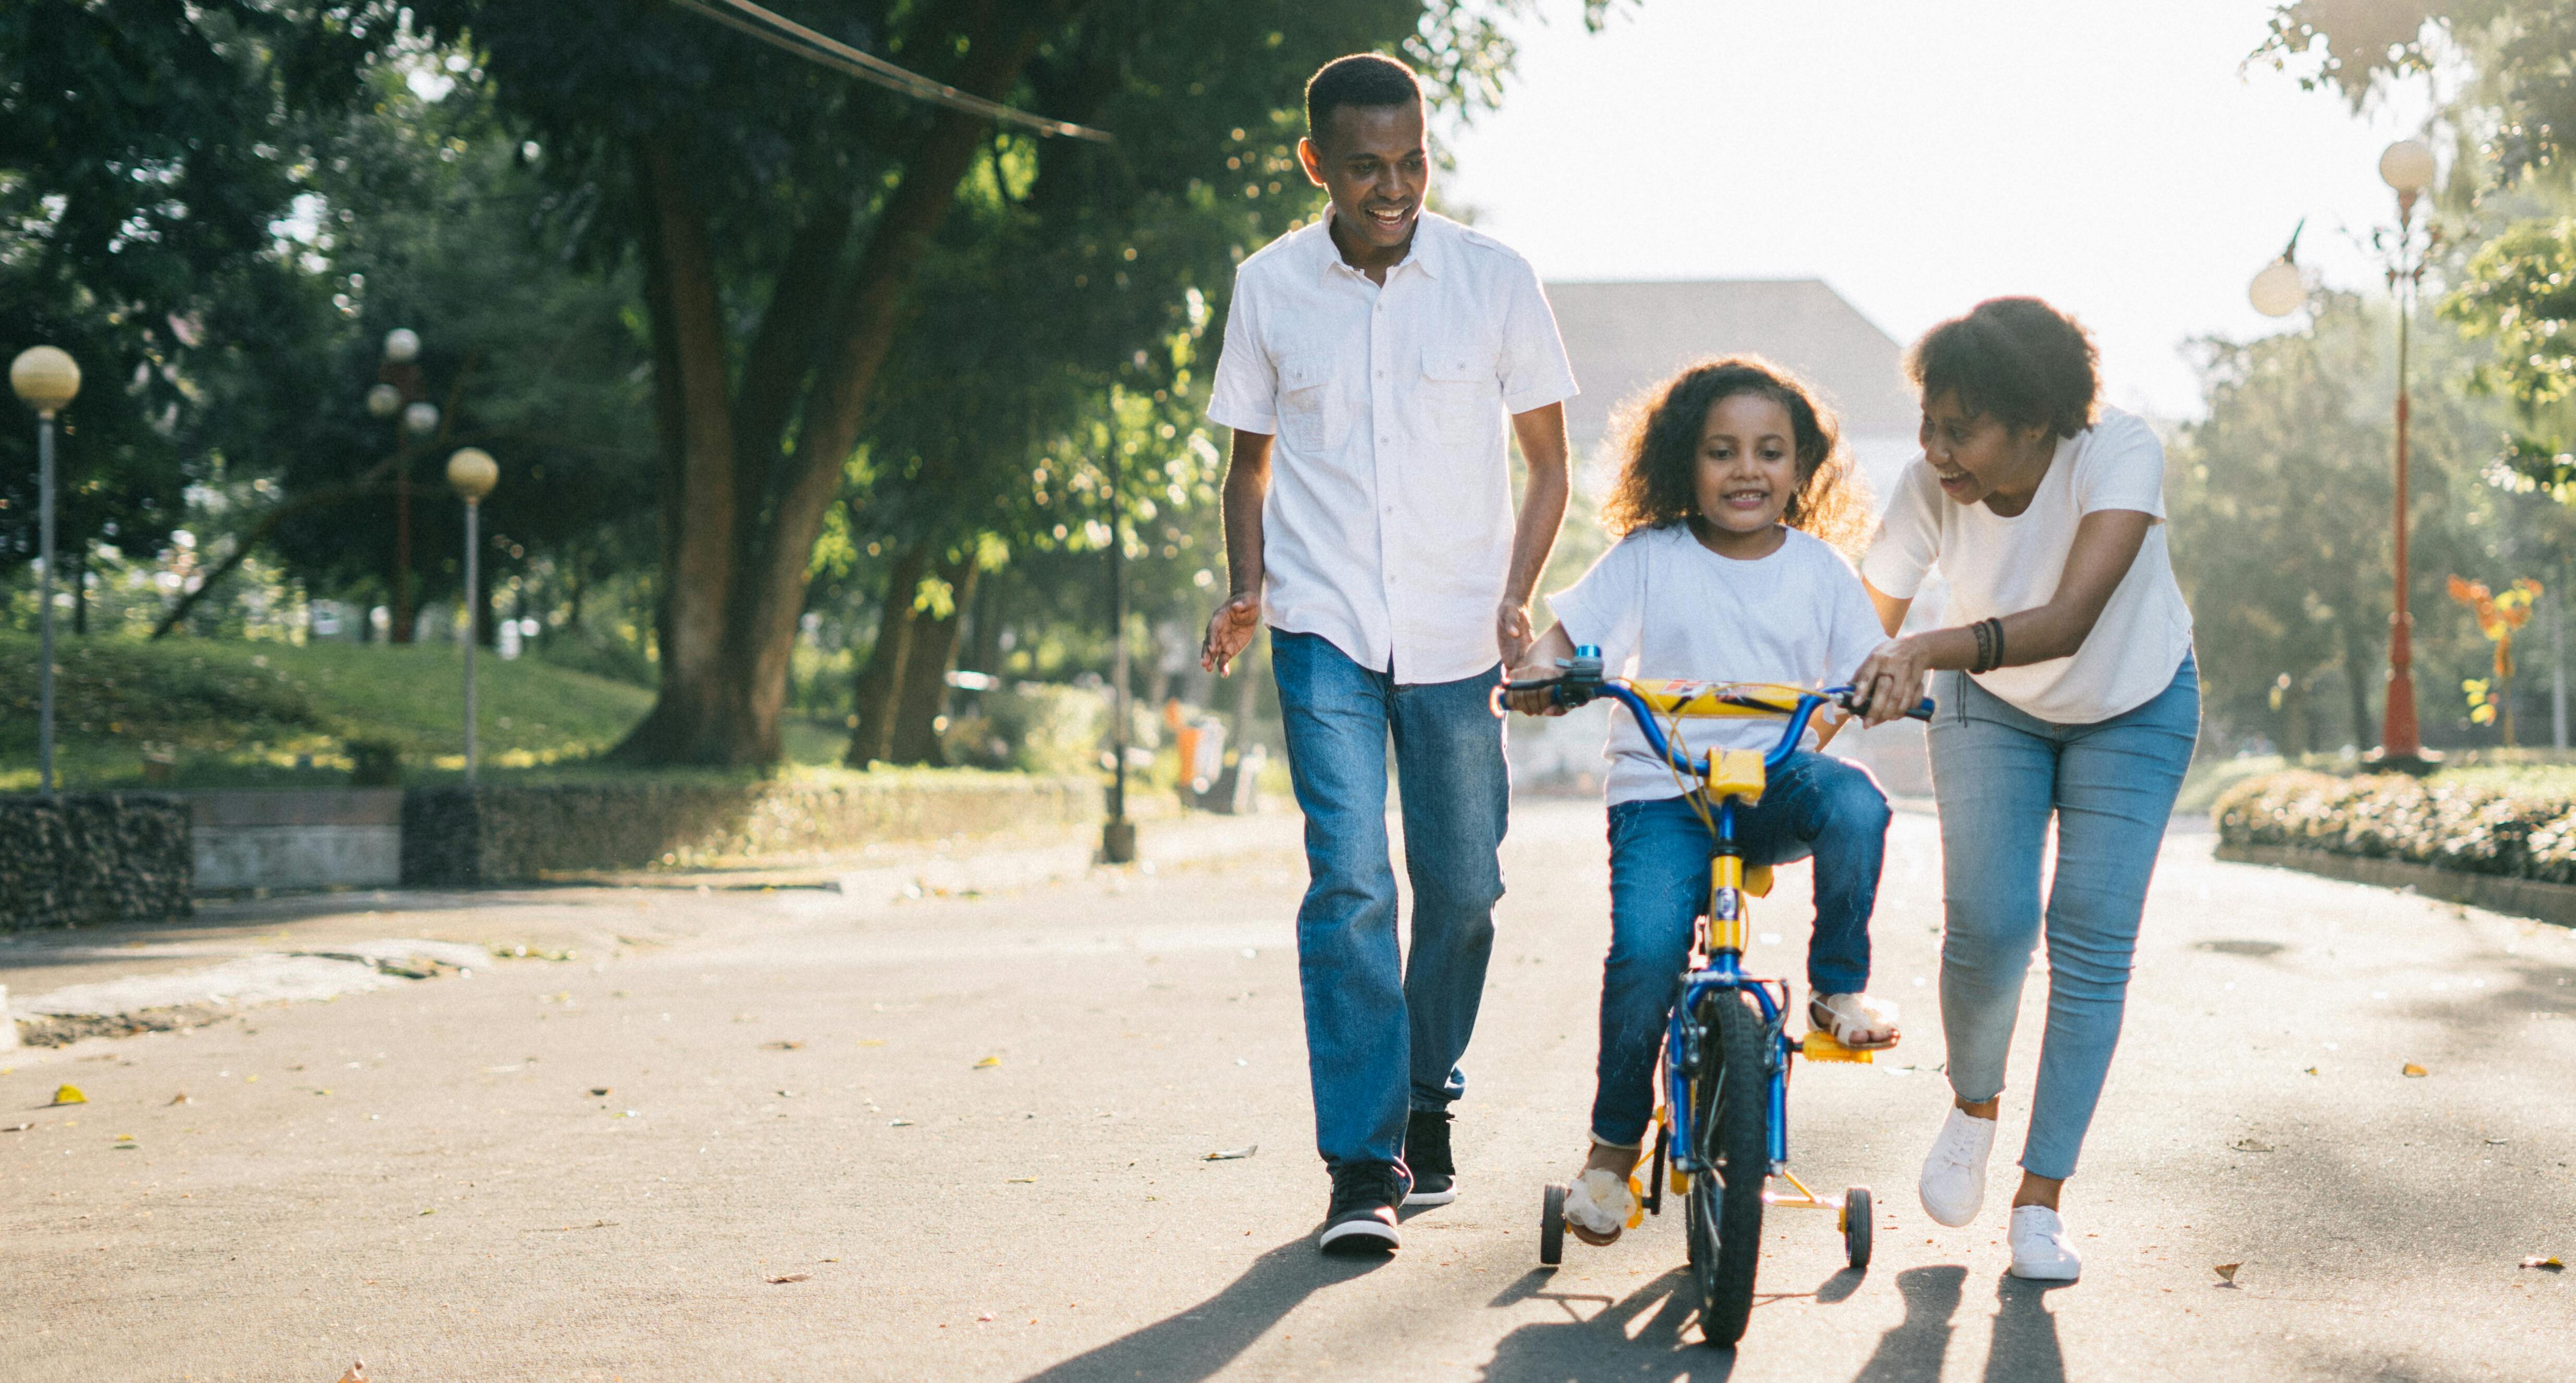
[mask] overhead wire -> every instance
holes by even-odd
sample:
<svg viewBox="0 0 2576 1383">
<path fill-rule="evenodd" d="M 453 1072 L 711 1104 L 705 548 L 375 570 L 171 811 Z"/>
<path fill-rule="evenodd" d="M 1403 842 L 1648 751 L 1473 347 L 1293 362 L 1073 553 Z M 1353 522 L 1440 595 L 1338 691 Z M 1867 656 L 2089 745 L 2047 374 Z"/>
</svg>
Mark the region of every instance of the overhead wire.
<svg viewBox="0 0 2576 1383">
<path fill-rule="evenodd" d="M 1115 136 L 1103 130 L 1033 114 L 964 91 L 909 70 L 792 21 L 749 0 L 671 0 L 676 5 L 790 53 L 902 95 L 1032 131 L 1043 136 L 1076 138 L 1101 143 L 1115 143 Z M 715 7 L 720 3 L 736 13 Z"/>
</svg>

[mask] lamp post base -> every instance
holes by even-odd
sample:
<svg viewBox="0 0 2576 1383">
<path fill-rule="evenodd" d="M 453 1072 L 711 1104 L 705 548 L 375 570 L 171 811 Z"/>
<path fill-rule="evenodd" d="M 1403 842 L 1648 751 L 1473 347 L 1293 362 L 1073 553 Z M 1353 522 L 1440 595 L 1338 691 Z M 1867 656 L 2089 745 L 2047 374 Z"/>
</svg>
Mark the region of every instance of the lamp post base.
<svg viewBox="0 0 2576 1383">
<path fill-rule="evenodd" d="M 2418 749 L 2412 753 L 2391 754 L 2385 747 L 2372 749 L 2361 759 L 2365 768 L 2374 772 L 2397 773 L 2420 777 L 2440 769 L 2442 757 L 2437 751 Z"/>
<path fill-rule="evenodd" d="M 1137 857 L 1137 835 L 1135 823 L 1122 817 L 1107 820 L 1103 828 L 1101 853 L 1104 863 L 1123 864 L 1133 863 Z"/>
</svg>

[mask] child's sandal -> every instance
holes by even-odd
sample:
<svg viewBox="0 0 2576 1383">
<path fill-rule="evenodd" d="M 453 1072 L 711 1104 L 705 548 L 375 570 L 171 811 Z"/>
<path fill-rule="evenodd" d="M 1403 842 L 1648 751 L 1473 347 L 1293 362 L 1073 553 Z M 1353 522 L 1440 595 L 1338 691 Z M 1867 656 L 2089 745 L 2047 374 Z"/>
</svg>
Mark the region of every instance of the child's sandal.
<svg viewBox="0 0 2576 1383">
<path fill-rule="evenodd" d="M 1809 1021 L 1847 1049 L 1869 1051 L 1892 1049 L 1900 1038 L 1896 1005 L 1864 994 L 1811 995 Z"/>
<path fill-rule="evenodd" d="M 1571 1185 L 1564 1202 L 1565 1225 L 1583 1242 L 1600 1248 L 1614 1243 L 1639 1211 L 1630 1180 L 1603 1168 L 1587 1168 Z"/>
</svg>

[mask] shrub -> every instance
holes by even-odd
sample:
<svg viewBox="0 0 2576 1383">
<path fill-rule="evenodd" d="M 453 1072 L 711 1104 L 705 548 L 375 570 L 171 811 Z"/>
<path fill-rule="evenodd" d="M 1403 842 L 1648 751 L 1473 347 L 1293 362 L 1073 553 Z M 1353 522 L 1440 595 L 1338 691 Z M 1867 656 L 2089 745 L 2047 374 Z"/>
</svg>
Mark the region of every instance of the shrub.
<svg viewBox="0 0 2576 1383">
<path fill-rule="evenodd" d="M 2394 859 L 2459 871 L 2563 883 L 2576 881 L 2576 795 L 2556 784 L 2493 779 L 2466 782 L 2388 774 L 2345 777 L 2292 770 L 2242 782 L 2219 797 L 2212 812 L 2222 840 L 2229 844 L 2289 846 L 2355 856 Z"/>
</svg>

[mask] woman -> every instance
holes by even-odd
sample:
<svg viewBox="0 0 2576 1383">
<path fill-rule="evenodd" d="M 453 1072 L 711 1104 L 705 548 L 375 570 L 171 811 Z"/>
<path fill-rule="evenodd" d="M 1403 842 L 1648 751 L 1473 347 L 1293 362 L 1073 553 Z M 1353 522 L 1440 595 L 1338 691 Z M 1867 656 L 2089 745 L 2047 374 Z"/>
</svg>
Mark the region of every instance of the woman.
<svg viewBox="0 0 2576 1383">
<path fill-rule="evenodd" d="M 2146 888 L 2196 736 L 2199 703 L 2189 613 L 2173 577 L 2162 527 L 2162 445 L 2141 419 L 2100 405 L 2096 350 L 2082 326 L 2035 298 L 1994 299 L 1926 333 L 1906 362 L 1922 401 L 1922 456 L 1907 467 L 1860 568 L 1886 630 L 1895 637 L 1932 565 L 1948 578 L 1947 627 L 1891 639 L 1856 674 L 1873 725 L 1901 715 L 1937 671 L 1939 710 L 1928 735 L 1944 850 L 1947 920 L 1940 994 L 1955 1104 L 1925 1163 L 1919 1188 L 1927 1215 L 1950 1227 L 1969 1224 L 1981 1207 L 2021 988 L 2043 921 L 2041 855 L 2054 819 L 2058 851 L 2044 918 L 2050 960 L 2048 1017 L 2010 1224 L 2013 1275 L 2071 1282 L 2081 1270 L 2059 1211 L 2115 1047 Z"/>
</svg>

